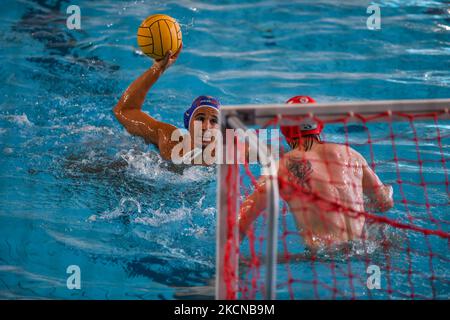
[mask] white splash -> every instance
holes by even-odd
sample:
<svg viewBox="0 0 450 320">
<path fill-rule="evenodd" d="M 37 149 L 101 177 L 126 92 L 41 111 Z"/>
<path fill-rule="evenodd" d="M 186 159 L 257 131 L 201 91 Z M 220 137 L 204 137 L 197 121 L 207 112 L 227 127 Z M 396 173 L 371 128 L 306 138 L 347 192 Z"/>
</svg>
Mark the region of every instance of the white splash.
<svg viewBox="0 0 450 320">
<path fill-rule="evenodd" d="M 176 172 L 168 169 L 169 165 L 167 161 L 162 159 L 158 153 L 153 151 L 146 152 L 138 151 L 132 149 L 125 152 L 122 151 L 119 155 L 122 159 L 126 161 L 128 165 L 130 173 L 152 180 L 156 180 L 159 182 L 175 184 L 197 182 L 211 180 L 214 176 L 214 167 L 204 167 L 198 166 L 182 167 Z"/>
<path fill-rule="evenodd" d="M 164 224 L 180 221 L 187 219 L 190 221 L 192 209 L 184 207 L 182 207 L 169 211 L 171 212 L 164 212 L 160 207 L 156 210 L 152 210 L 144 216 L 137 217 L 132 221 L 135 223 L 147 225 L 155 227 L 158 227 Z"/>
</svg>

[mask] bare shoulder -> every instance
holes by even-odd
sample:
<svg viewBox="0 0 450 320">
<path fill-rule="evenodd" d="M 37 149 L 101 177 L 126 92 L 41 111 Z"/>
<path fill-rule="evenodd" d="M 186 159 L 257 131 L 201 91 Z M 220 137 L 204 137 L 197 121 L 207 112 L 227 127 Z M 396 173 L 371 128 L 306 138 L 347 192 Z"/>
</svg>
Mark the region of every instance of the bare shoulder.
<svg viewBox="0 0 450 320">
<path fill-rule="evenodd" d="M 353 160 L 357 161 L 359 164 L 364 166 L 367 165 L 367 162 L 363 155 L 354 149 L 350 147 L 348 147 L 350 154 Z"/>
<path fill-rule="evenodd" d="M 361 160 L 365 162 L 365 160 L 363 156 L 357 151 L 351 147 L 345 144 L 333 143 L 324 143 L 322 146 L 324 154 L 325 153 L 326 153 L 328 157 L 334 157 L 345 158 L 349 157 L 356 160 Z"/>
<path fill-rule="evenodd" d="M 283 157 L 279 160 L 278 167 L 281 168 L 285 169 L 288 165 L 289 163 L 301 161 L 305 157 L 304 152 L 302 152 L 298 150 L 291 150 L 283 155 Z"/>
</svg>

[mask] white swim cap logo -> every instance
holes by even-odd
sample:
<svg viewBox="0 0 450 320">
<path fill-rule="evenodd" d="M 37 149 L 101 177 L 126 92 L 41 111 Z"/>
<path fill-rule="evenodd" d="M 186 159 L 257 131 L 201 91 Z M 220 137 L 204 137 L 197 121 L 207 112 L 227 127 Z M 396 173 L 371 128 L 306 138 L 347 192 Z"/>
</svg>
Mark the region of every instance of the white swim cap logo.
<svg viewBox="0 0 450 320">
<path fill-rule="evenodd" d="M 303 96 L 300 100 L 300 103 L 305 104 L 307 104 L 309 102 L 308 98 L 304 97 Z"/>
</svg>

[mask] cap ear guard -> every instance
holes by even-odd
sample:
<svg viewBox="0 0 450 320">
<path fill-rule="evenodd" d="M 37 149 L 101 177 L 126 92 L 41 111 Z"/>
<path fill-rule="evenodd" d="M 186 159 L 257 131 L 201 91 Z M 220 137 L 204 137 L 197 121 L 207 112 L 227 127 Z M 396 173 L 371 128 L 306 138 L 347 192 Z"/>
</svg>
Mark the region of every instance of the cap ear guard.
<svg viewBox="0 0 450 320">
<path fill-rule="evenodd" d="M 318 127 L 316 123 L 312 124 L 308 123 L 301 123 L 299 127 L 301 131 L 307 131 L 317 129 L 317 127 Z"/>
</svg>

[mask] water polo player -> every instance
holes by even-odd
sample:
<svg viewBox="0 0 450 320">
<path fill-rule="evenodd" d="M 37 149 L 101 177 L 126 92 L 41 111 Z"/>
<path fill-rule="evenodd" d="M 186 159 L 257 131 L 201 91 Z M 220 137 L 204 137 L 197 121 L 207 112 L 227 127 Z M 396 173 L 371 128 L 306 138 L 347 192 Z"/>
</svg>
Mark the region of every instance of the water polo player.
<svg viewBox="0 0 450 320">
<path fill-rule="evenodd" d="M 155 61 L 151 67 L 134 81 L 125 91 L 113 111 L 117 119 L 126 129 L 131 134 L 143 137 L 146 142 L 157 146 L 163 159 L 169 160 L 173 160 L 172 155 L 175 147 L 180 145 L 179 140 L 172 141 L 172 135 L 178 128 L 170 124 L 155 119 L 146 113 L 142 111 L 142 106 L 149 90 L 159 78 L 177 59 L 181 51 L 181 47 L 174 55 L 169 50 L 162 60 Z M 218 128 L 218 116 L 220 104 L 218 100 L 212 97 L 206 96 L 199 96 L 193 102 L 191 106 L 184 113 L 184 126 L 189 132 L 189 141 L 183 143 L 186 148 L 181 149 L 177 156 L 184 158 L 193 159 L 202 154 L 202 150 L 208 145 L 213 142 L 213 136 L 210 129 L 214 129 Z M 201 160 L 200 163 L 205 164 Z"/>
<path fill-rule="evenodd" d="M 324 142 L 321 139 L 323 124 L 308 117 L 297 126 L 284 126 L 280 129 L 291 149 L 280 160 L 278 164 L 278 176 L 280 195 L 287 202 L 299 228 L 306 245 L 311 248 L 315 248 L 344 243 L 350 240 L 361 239 L 367 239 L 367 223 L 363 213 L 366 209 L 384 212 L 388 210 L 393 206 L 392 187 L 383 184 L 361 155 L 347 145 Z M 261 178 L 254 192 L 245 200 L 241 207 L 239 221 L 240 233 L 243 238 L 251 224 L 265 207 L 266 201 L 265 179 Z M 298 96 L 288 100 L 288 104 L 315 103 L 312 98 L 304 96 Z M 369 201 L 364 201 L 365 196 Z"/>
</svg>

